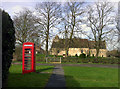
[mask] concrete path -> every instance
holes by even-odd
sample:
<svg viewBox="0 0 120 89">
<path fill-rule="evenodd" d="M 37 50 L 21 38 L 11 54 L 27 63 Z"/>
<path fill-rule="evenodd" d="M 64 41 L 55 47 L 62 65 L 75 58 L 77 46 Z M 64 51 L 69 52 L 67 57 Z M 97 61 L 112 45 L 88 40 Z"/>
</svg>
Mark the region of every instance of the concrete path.
<svg viewBox="0 0 120 89">
<path fill-rule="evenodd" d="M 66 89 L 65 82 L 64 72 L 62 68 L 62 65 L 60 64 L 56 64 L 54 68 L 53 73 L 50 78 L 45 88 L 46 89 L 53 87 L 53 88 L 58 87 L 63 88 L 61 89 Z"/>
</svg>

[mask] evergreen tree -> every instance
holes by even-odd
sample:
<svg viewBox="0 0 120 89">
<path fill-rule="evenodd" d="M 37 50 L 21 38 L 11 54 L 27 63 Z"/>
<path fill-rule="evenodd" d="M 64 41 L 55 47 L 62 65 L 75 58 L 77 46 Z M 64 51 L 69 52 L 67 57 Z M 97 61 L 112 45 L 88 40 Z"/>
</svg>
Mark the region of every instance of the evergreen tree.
<svg viewBox="0 0 120 89">
<path fill-rule="evenodd" d="M 2 83 L 4 88 L 6 81 L 9 71 L 10 66 L 13 58 L 13 54 L 15 47 L 15 31 L 12 19 L 11 18 L 8 13 L 3 10 L 4 11 L 0 10 L 2 13 Z"/>
</svg>

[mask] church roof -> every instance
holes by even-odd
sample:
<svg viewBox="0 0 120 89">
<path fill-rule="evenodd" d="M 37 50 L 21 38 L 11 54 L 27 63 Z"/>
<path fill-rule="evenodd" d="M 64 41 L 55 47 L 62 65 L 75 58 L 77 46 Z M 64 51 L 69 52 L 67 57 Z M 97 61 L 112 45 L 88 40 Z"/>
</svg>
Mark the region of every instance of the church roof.
<svg viewBox="0 0 120 89">
<path fill-rule="evenodd" d="M 87 39 L 73 38 L 71 41 L 70 46 L 69 44 L 69 48 L 89 48 L 94 49 L 95 47 L 95 41 L 90 41 Z M 67 44 L 69 39 L 67 40 L 58 38 L 60 39 L 58 41 L 54 41 L 53 39 L 52 47 L 50 48 L 65 48 L 65 47 Z M 106 49 L 105 41 L 103 41 L 102 40 L 100 49 Z"/>
</svg>

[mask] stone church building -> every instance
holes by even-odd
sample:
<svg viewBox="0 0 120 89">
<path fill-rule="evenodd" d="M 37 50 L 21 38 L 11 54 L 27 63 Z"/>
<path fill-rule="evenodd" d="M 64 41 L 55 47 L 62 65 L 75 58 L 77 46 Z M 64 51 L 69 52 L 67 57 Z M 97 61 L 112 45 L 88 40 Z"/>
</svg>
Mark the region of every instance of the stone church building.
<svg viewBox="0 0 120 89">
<path fill-rule="evenodd" d="M 69 56 L 75 56 L 77 53 L 78 56 L 83 53 L 87 55 L 86 56 L 90 54 L 90 56 L 95 56 L 96 55 L 95 42 L 96 41 L 90 41 L 87 39 L 73 38 L 71 44 L 69 44 L 68 55 Z M 61 39 L 57 36 L 56 36 L 53 41 L 50 51 L 50 54 L 53 55 L 61 55 L 66 54 L 65 47 L 66 44 L 65 43 L 66 40 L 65 39 Z M 107 52 L 106 48 L 106 44 L 104 40 L 103 42 L 102 40 L 100 49 L 99 54 L 98 56 L 101 57 L 106 57 L 106 52 Z"/>
</svg>

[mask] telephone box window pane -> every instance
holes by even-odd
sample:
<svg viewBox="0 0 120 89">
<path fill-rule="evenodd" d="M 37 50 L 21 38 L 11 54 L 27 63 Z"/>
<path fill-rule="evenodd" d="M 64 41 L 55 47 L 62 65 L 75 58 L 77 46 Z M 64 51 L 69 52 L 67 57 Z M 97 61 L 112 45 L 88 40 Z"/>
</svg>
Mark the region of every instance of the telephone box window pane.
<svg viewBox="0 0 120 89">
<path fill-rule="evenodd" d="M 26 46 L 33 46 L 31 45 L 23 45 Z"/>
<path fill-rule="evenodd" d="M 25 61 L 25 65 L 24 63 L 25 68 L 23 69 L 27 70 L 30 70 L 31 68 L 31 62 L 32 52 L 31 51 L 33 50 L 29 49 L 25 49 L 25 57 L 24 55 Z"/>
<path fill-rule="evenodd" d="M 30 49 L 25 49 L 25 53 L 31 53 L 32 50 Z"/>
<path fill-rule="evenodd" d="M 25 56 L 31 56 L 31 54 L 25 54 Z"/>
<path fill-rule="evenodd" d="M 31 60 L 25 59 L 25 64 L 24 62 L 25 70 L 30 70 L 31 68 Z"/>
<path fill-rule="evenodd" d="M 31 59 L 31 57 L 26 57 L 25 60 L 27 59 Z"/>
</svg>

